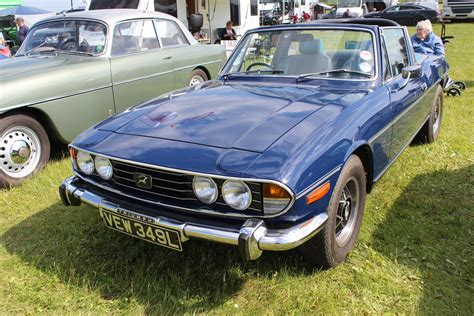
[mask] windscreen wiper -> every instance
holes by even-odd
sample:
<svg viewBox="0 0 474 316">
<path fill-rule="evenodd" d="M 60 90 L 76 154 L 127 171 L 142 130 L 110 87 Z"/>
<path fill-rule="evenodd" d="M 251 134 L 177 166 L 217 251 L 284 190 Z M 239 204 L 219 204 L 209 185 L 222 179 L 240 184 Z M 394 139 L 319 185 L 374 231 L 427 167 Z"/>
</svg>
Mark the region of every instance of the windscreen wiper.
<svg viewBox="0 0 474 316">
<path fill-rule="evenodd" d="M 277 74 L 281 74 L 285 72 L 283 70 L 273 69 L 264 70 L 260 69 L 255 69 L 257 70 L 250 70 L 239 72 L 226 73 L 221 76 L 225 79 L 224 80 L 231 76 L 236 75 L 240 75 L 257 74 L 264 73 Z"/>
<path fill-rule="evenodd" d="M 34 48 L 33 48 L 23 54 L 26 56 L 30 56 L 35 52 L 39 54 L 46 53 L 52 53 L 57 54 L 57 50 L 56 49 L 52 47 L 47 47 L 49 48 L 39 46 Z M 44 48 L 40 50 L 37 50 L 41 48 Z"/>
<path fill-rule="evenodd" d="M 303 79 L 314 76 L 329 74 L 334 73 L 344 73 L 355 74 L 370 78 L 372 77 L 372 74 L 359 71 L 342 68 L 343 69 L 333 69 L 331 70 L 318 72 L 305 74 L 299 75 L 296 79 L 297 82 Z"/>
</svg>

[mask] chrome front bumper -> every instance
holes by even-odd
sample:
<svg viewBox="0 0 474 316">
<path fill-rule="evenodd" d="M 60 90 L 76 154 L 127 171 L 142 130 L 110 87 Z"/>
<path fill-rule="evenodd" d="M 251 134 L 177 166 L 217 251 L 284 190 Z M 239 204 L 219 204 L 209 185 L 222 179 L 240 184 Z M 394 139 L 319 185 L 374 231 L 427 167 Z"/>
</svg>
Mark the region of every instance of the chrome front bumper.
<svg viewBox="0 0 474 316">
<path fill-rule="evenodd" d="M 140 214 L 133 210 L 123 208 L 112 202 L 75 184 L 76 177 L 71 177 L 64 180 L 59 189 L 59 191 L 63 204 L 67 206 L 77 206 L 84 202 L 96 208 L 101 208 L 112 211 L 123 210 L 131 214 L 135 214 L 139 217 L 152 221 L 156 224 L 179 232 L 182 243 L 190 239 L 188 238 L 198 238 L 206 240 L 238 246 L 242 257 L 247 260 L 254 260 L 260 257 L 264 250 L 273 251 L 282 251 L 292 249 L 301 245 L 318 233 L 323 227 L 328 217 L 326 213 L 320 214 L 304 222 L 289 228 L 281 229 L 267 229 L 264 221 L 257 218 L 253 218 L 246 220 L 240 229 L 230 230 L 226 228 L 214 226 L 207 226 L 190 222 L 182 222 L 162 216 L 152 217 L 142 214 Z"/>
</svg>

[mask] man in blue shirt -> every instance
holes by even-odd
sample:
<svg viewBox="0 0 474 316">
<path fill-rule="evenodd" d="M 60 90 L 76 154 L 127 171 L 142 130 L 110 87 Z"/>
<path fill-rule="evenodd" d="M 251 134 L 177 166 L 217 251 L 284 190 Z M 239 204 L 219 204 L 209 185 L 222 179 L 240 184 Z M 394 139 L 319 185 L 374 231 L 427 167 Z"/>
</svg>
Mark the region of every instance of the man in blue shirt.
<svg viewBox="0 0 474 316">
<path fill-rule="evenodd" d="M 26 26 L 23 18 L 19 17 L 16 19 L 17 29 L 17 38 L 19 42 L 19 46 L 21 46 L 21 45 L 25 39 L 29 30 L 28 26 Z"/>
<path fill-rule="evenodd" d="M 428 55 L 445 56 L 444 47 L 441 39 L 433 33 L 432 26 L 431 22 L 429 20 L 419 21 L 416 27 L 416 33 L 411 38 L 412 44 L 414 49 L 416 53 L 419 53 Z"/>
</svg>

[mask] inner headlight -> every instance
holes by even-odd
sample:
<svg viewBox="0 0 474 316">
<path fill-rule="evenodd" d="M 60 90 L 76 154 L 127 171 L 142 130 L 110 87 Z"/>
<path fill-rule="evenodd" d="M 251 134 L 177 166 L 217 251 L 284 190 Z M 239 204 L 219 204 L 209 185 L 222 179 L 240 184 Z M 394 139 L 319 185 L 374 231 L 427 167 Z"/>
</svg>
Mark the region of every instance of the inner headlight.
<svg viewBox="0 0 474 316">
<path fill-rule="evenodd" d="M 248 186 L 244 182 L 231 180 L 226 180 L 222 187 L 222 195 L 226 203 L 233 208 L 237 210 L 243 210 L 247 209 L 250 205 L 252 201 L 252 195 L 250 190 Z"/>
<path fill-rule="evenodd" d="M 87 153 L 82 151 L 78 151 L 77 156 L 77 164 L 79 168 L 84 174 L 89 175 L 93 174 L 94 170 L 94 162 L 90 154 Z"/>
<path fill-rule="evenodd" d="M 216 184 L 213 179 L 209 178 L 210 177 L 194 176 L 192 184 L 193 190 L 197 198 L 202 202 L 206 204 L 210 204 L 214 203 L 217 199 L 218 195 L 218 188 Z"/>
<path fill-rule="evenodd" d="M 112 178 L 113 172 L 113 168 L 108 158 L 97 156 L 95 158 L 95 168 L 98 174 L 105 180 L 109 180 Z"/>
</svg>

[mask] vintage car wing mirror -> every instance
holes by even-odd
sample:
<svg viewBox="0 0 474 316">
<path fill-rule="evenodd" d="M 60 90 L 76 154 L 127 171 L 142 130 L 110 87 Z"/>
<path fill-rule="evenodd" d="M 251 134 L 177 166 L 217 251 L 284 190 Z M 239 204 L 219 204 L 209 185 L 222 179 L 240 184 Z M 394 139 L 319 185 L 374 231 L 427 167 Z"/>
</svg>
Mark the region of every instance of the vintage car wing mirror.
<svg viewBox="0 0 474 316">
<path fill-rule="evenodd" d="M 393 92 L 399 91 L 406 87 L 408 83 L 411 78 L 417 78 L 421 77 L 422 73 L 422 68 L 420 64 L 415 64 L 413 65 L 404 67 L 402 70 L 402 78 L 406 80 L 396 88 Z"/>
</svg>

